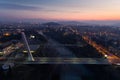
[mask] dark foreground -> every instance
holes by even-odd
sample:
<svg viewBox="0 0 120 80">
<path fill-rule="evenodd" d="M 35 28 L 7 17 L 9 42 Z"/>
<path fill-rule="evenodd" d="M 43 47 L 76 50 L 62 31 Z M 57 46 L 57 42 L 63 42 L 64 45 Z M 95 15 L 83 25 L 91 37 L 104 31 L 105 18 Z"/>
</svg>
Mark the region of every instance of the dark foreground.
<svg viewBox="0 0 120 80">
<path fill-rule="evenodd" d="M 119 66 L 109 65 L 88 65 L 72 64 L 51 64 L 47 65 L 49 64 L 39 65 L 36 64 L 32 65 L 18 65 L 14 67 L 8 71 L 2 71 L 4 70 L 0 69 L 0 80 L 120 80 L 120 68 Z"/>
</svg>

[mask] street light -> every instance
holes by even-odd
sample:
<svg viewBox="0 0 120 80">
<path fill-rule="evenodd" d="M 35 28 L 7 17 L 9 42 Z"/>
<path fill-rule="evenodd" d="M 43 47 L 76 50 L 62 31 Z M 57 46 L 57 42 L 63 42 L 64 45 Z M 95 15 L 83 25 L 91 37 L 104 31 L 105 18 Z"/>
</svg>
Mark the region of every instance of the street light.
<svg viewBox="0 0 120 80">
<path fill-rule="evenodd" d="M 107 55 L 103 55 L 107 58 L 109 56 Z"/>
</svg>

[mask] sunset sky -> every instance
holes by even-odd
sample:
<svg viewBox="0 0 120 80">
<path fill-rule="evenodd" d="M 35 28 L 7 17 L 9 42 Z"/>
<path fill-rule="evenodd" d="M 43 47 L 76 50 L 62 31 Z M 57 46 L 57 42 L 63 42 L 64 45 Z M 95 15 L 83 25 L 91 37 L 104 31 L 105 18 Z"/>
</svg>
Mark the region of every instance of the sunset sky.
<svg viewBox="0 0 120 80">
<path fill-rule="evenodd" d="M 0 20 L 15 19 L 40 19 L 57 20 L 77 20 L 75 21 L 84 20 L 120 20 L 120 0 L 0 0 Z"/>
</svg>

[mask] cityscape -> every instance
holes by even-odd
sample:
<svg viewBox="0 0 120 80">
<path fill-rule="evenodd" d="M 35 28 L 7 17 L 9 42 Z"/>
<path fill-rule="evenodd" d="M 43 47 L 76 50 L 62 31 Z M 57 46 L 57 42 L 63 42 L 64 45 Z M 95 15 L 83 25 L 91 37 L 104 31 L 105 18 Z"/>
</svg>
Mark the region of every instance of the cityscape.
<svg viewBox="0 0 120 80">
<path fill-rule="evenodd" d="M 0 3 L 0 61 L 0 80 L 120 80 L 120 22 L 119 11 L 117 12 L 115 11 L 120 9 L 120 7 L 118 4 L 120 1 L 116 0 L 116 1 L 111 0 L 107 1 L 90 0 L 92 1 L 87 0 L 86 1 L 81 0 L 75 1 L 71 0 L 67 1 L 61 0 L 51 0 L 51 3 L 47 0 L 43 1 L 35 0 L 30 0 L 30 3 L 28 0 L 14 1 L 16 0 L 7 1 L 1 0 Z M 110 7 L 113 3 L 113 7 L 111 9 Z"/>
<path fill-rule="evenodd" d="M 2 66 L 6 69 L 8 65 L 11 67 L 17 66 L 17 64 L 22 65 L 29 64 L 27 65 L 39 64 L 43 65 L 48 64 L 62 65 L 63 64 L 69 64 L 77 65 L 75 64 L 90 65 L 104 65 L 102 66 L 109 65 L 114 66 L 116 70 L 119 69 L 120 61 L 120 34 L 120 27 L 109 26 L 99 25 L 74 25 L 60 24 L 56 22 L 50 22 L 41 24 L 26 23 L 6 24 L 1 24 L 0 27 L 1 28 L 0 33 L 0 44 L 1 42 L 0 49 L 0 56 L 1 64 L 5 64 Z M 17 67 L 17 68 L 21 67 L 21 66 Z"/>
</svg>

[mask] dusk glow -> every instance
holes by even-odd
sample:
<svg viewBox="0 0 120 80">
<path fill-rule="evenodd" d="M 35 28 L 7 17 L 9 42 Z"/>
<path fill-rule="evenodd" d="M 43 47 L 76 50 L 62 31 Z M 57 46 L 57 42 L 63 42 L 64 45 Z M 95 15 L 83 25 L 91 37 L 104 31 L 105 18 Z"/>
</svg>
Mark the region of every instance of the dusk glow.
<svg viewBox="0 0 120 80">
<path fill-rule="evenodd" d="M 0 0 L 0 19 L 5 20 L 6 20 L 10 18 L 15 19 L 40 19 L 63 20 L 77 20 L 75 21 L 84 20 L 120 20 L 120 0 Z"/>
</svg>

